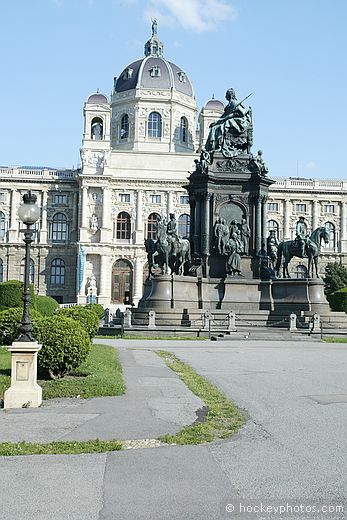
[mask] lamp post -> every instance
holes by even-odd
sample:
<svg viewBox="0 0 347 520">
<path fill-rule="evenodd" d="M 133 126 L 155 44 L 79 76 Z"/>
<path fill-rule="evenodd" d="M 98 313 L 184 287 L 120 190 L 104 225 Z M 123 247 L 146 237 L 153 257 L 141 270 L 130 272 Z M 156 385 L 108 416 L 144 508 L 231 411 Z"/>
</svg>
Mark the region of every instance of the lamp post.
<svg viewBox="0 0 347 520">
<path fill-rule="evenodd" d="M 35 231 L 33 226 L 40 216 L 40 209 L 36 204 L 36 196 L 30 191 L 23 195 L 23 203 L 18 210 L 18 218 L 25 224 L 26 228 L 20 231 L 24 233 L 25 251 L 25 262 L 23 300 L 23 314 L 19 337 L 7 348 L 11 353 L 11 387 L 4 394 L 4 408 L 20 408 L 39 407 L 42 401 L 42 389 L 37 383 L 37 354 L 41 347 L 36 341 L 32 332 L 32 325 L 29 312 L 30 302 L 29 284 L 30 266 L 30 248 Z"/>
</svg>

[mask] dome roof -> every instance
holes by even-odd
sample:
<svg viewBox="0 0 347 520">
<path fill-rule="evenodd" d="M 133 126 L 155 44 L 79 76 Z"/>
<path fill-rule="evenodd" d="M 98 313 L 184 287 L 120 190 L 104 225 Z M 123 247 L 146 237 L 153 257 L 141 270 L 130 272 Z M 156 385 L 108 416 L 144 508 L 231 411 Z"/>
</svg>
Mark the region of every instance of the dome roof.
<svg viewBox="0 0 347 520">
<path fill-rule="evenodd" d="M 210 110 L 219 110 L 224 111 L 224 103 L 216 99 L 212 98 L 205 103 L 204 108 Z"/>
<path fill-rule="evenodd" d="M 99 104 L 108 103 L 108 100 L 106 96 L 98 92 L 93 94 L 88 98 L 87 103 L 94 104 Z"/>
<path fill-rule="evenodd" d="M 173 89 L 189 96 L 194 96 L 193 87 L 186 73 L 178 66 L 164 59 L 163 54 L 163 44 L 159 39 L 157 35 L 157 24 L 155 19 L 152 25 L 152 37 L 145 43 L 145 57 L 130 64 L 125 68 L 115 82 L 115 92 L 122 92 L 137 88 L 162 89 Z"/>
</svg>

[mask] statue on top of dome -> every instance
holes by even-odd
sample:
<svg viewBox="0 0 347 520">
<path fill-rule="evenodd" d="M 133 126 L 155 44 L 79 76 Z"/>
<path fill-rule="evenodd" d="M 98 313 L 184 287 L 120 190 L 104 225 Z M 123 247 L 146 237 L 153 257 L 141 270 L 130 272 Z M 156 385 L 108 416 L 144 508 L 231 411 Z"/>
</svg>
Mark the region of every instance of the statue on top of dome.
<svg viewBox="0 0 347 520">
<path fill-rule="evenodd" d="M 157 30 L 158 24 L 156 19 L 155 17 L 152 21 L 152 36 L 156 36 L 157 34 Z"/>
</svg>

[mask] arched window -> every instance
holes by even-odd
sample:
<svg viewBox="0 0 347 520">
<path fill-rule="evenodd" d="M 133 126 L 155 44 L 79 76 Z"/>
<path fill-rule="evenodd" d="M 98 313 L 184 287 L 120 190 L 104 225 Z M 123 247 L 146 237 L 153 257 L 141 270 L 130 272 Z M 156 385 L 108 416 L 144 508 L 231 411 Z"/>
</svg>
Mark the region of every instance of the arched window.
<svg viewBox="0 0 347 520">
<path fill-rule="evenodd" d="M 5 238 L 6 234 L 6 226 L 7 228 L 6 215 L 2 212 L 0 212 L 0 240 Z"/>
<path fill-rule="evenodd" d="M 162 134 L 162 120 L 161 115 L 157 112 L 152 112 L 149 114 L 148 121 L 148 137 L 151 138 L 160 138 Z"/>
<path fill-rule="evenodd" d="M 68 239 L 68 224 L 66 215 L 62 213 L 56 213 L 53 217 L 51 225 L 51 230 L 50 237 L 53 242 L 66 242 Z"/>
<path fill-rule="evenodd" d="M 34 262 L 32 258 L 30 258 L 29 267 L 29 283 L 32 284 L 34 283 L 35 273 L 35 266 Z M 23 258 L 20 265 L 20 279 L 23 283 L 24 282 L 25 270 L 25 258 Z"/>
<path fill-rule="evenodd" d="M 0 257 L 0 283 L 4 282 L 3 281 L 3 261 Z"/>
<path fill-rule="evenodd" d="M 61 285 L 59 286 L 65 285 L 65 263 L 61 258 L 57 258 L 52 261 L 51 265 L 50 274 L 50 284 L 53 285 Z"/>
<path fill-rule="evenodd" d="M 187 143 L 188 139 L 188 122 L 186 118 L 187 117 L 181 117 L 180 122 L 180 142 L 183 143 Z"/>
<path fill-rule="evenodd" d="M 103 138 L 103 120 L 99 117 L 94 117 L 91 123 L 91 139 L 96 140 L 102 140 Z"/>
<path fill-rule="evenodd" d="M 328 222 L 324 224 L 329 234 L 329 242 L 326 246 L 326 248 L 333 250 L 335 249 L 336 239 L 336 233 L 334 224 L 330 222 Z"/>
<path fill-rule="evenodd" d="M 122 212 L 117 215 L 116 231 L 116 239 L 119 240 L 126 240 L 130 239 L 131 233 L 131 222 L 130 215 L 126 212 Z"/>
<path fill-rule="evenodd" d="M 152 213 L 148 216 L 147 223 L 147 238 L 151 238 L 152 240 L 156 240 L 157 236 L 156 235 L 156 230 L 157 218 L 160 216 L 156 213 Z"/>
<path fill-rule="evenodd" d="M 178 234 L 180 237 L 184 237 L 188 238 L 189 237 L 190 229 L 190 215 L 188 214 L 183 214 L 179 216 L 178 221 Z"/>
<path fill-rule="evenodd" d="M 120 134 L 120 139 L 127 139 L 129 136 L 129 118 L 127 114 L 123 114 L 122 119 L 121 117 Z"/>
<path fill-rule="evenodd" d="M 294 274 L 295 278 L 300 279 L 308 278 L 307 277 L 307 268 L 303 265 L 299 265 L 301 264 L 297 265 L 294 271 Z"/>
<path fill-rule="evenodd" d="M 268 236 L 270 235 L 270 231 L 274 232 L 275 235 L 278 240 L 279 238 L 279 225 L 277 221 L 273 220 L 269 220 L 267 223 L 267 230 Z"/>
</svg>

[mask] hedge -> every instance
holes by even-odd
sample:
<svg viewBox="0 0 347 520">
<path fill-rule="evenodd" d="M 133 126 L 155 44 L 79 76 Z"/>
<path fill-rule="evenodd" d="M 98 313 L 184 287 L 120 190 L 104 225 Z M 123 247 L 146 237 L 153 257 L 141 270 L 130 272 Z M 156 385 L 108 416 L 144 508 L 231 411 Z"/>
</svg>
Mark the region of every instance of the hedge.
<svg viewBox="0 0 347 520">
<path fill-rule="evenodd" d="M 345 287 L 328 295 L 328 300 L 333 311 L 343 311 L 347 314 L 347 287 Z"/>
<path fill-rule="evenodd" d="M 100 304 L 94 303 L 90 303 L 85 306 L 86 309 L 93 311 L 97 315 L 99 319 L 102 319 L 104 315 L 104 309 L 102 305 Z"/>
<path fill-rule="evenodd" d="M 54 315 L 54 314 L 57 310 L 59 307 L 59 303 L 53 298 L 49 296 L 37 295 L 34 300 L 34 306 L 39 313 L 43 316 L 49 316 Z"/>
<path fill-rule="evenodd" d="M 62 308 L 57 312 L 57 316 L 63 316 L 72 318 L 80 323 L 84 327 L 88 334 L 91 339 L 97 334 L 99 327 L 99 318 L 94 312 L 83 306 L 77 305 L 69 308 Z"/>
<path fill-rule="evenodd" d="M 0 311 L 8 308 L 21 307 L 23 304 L 22 295 L 23 293 L 24 283 L 20 281 L 16 280 L 10 280 L 5 282 L 0 283 Z M 35 297 L 33 285 L 30 285 L 30 296 L 34 308 L 35 306 Z"/>
<path fill-rule="evenodd" d="M 22 319 L 23 313 L 23 309 L 21 306 L 16 308 L 11 308 L 4 310 L 0 312 L 0 344 L 5 345 L 9 345 L 19 337 L 20 331 L 20 327 Z M 33 323 L 42 317 L 35 309 L 30 308 L 30 316 Z"/>
</svg>

